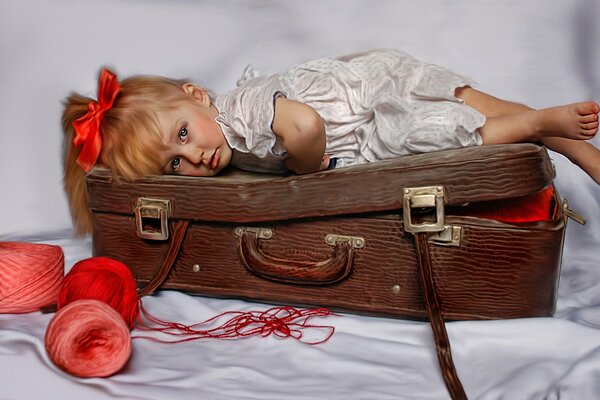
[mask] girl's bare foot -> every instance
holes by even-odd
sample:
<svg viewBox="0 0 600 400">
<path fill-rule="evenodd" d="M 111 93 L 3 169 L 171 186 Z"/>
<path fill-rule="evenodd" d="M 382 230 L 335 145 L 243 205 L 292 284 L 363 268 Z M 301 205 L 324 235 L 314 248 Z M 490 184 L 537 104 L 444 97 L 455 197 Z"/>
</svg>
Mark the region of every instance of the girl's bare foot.
<svg viewBox="0 0 600 400">
<path fill-rule="evenodd" d="M 590 101 L 549 108 L 531 112 L 530 116 L 534 131 L 541 137 L 561 137 L 578 140 L 587 140 L 593 137 L 598 131 L 600 106 L 596 103 Z"/>
</svg>

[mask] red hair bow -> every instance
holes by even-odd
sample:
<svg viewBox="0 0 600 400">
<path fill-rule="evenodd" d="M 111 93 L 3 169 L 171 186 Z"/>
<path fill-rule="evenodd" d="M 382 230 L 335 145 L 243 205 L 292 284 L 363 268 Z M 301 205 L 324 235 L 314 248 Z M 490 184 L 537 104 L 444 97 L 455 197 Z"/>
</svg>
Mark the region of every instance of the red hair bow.
<svg viewBox="0 0 600 400">
<path fill-rule="evenodd" d="M 116 97 L 121 89 L 115 74 L 103 67 L 100 76 L 98 90 L 98 101 L 88 102 L 87 113 L 73 122 L 73 127 L 75 132 L 75 136 L 73 142 L 74 146 L 83 146 L 78 156 L 77 161 L 78 165 L 87 172 L 94 166 L 99 156 L 102 146 L 102 136 L 100 130 L 101 124 L 105 114 L 113 105 Z"/>
</svg>

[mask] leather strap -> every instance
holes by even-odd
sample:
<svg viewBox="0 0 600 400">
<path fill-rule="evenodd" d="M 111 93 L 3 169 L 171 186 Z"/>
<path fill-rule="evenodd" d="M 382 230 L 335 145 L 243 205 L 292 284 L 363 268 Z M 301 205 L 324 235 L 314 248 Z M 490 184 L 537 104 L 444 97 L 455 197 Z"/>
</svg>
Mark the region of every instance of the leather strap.
<svg viewBox="0 0 600 400">
<path fill-rule="evenodd" d="M 157 274 L 155 276 L 146 286 L 138 290 L 138 297 L 141 298 L 144 296 L 151 294 L 163 283 L 171 269 L 178 254 L 189 224 L 189 220 L 181 220 L 174 222 L 171 233 L 171 240 L 165 256 Z"/>
<path fill-rule="evenodd" d="M 452 358 L 450 345 L 433 279 L 428 241 L 428 234 L 424 232 L 415 234 L 416 245 L 417 249 L 417 257 L 420 273 L 420 278 L 424 295 L 425 302 L 430 323 L 433 331 L 438 360 L 440 365 L 443 378 L 449 393 L 454 400 L 468 399 L 456 371 Z"/>
</svg>

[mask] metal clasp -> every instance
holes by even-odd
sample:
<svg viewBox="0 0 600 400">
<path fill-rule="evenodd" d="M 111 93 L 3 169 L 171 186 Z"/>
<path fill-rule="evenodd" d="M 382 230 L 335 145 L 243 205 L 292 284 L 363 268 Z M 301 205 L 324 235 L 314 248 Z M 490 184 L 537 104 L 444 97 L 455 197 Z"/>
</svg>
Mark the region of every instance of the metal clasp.
<svg viewBox="0 0 600 400">
<path fill-rule="evenodd" d="M 255 234 L 258 239 L 270 239 L 273 237 L 273 233 L 271 229 L 266 228 L 254 227 L 246 227 L 240 226 L 235 228 L 235 233 L 236 235 L 241 237 L 245 231 L 250 232 L 251 232 Z"/>
<path fill-rule="evenodd" d="M 445 226 L 443 230 L 437 233 L 432 234 L 428 239 L 429 243 L 444 246 L 460 247 L 460 244 L 462 236 L 462 227 L 450 225 L 451 226 Z"/>
<path fill-rule="evenodd" d="M 352 248 L 357 249 L 362 249 L 365 245 L 365 239 L 361 237 L 355 236 L 348 236 L 332 234 L 327 234 L 325 237 L 325 242 L 331 246 L 335 246 L 339 242 L 348 242 Z"/>
<path fill-rule="evenodd" d="M 424 187 L 408 188 L 403 189 L 403 215 L 404 229 L 409 232 L 415 234 L 421 232 L 439 232 L 444 230 L 444 188 L 441 186 Z M 431 222 L 413 223 L 412 214 L 412 209 L 425 208 L 430 208 L 435 207 L 436 222 Z"/>
<path fill-rule="evenodd" d="M 169 237 L 168 222 L 170 211 L 170 200 L 156 199 L 140 197 L 137 201 L 135 208 L 135 214 L 137 234 L 140 238 L 154 240 L 167 240 Z"/>
</svg>

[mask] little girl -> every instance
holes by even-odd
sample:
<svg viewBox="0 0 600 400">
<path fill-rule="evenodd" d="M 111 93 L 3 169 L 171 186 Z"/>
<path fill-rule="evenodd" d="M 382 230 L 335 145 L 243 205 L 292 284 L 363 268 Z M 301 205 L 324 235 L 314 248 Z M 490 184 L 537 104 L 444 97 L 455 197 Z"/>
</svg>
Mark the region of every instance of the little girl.
<svg viewBox="0 0 600 400">
<path fill-rule="evenodd" d="M 116 175 L 131 179 L 151 174 L 175 174 L 212 177 L 228 165 L 259 172 L 282 172 L 288 170 L 302 174 L 418 153 L 486 144 L 537 142 L 565 155 L 600 183 L 600 150 L 587 141 L 597 133 L 599 105 L 592 101 L 539 110 L 499 99 L 473 89 L 471 81 L 442 67 L 421 62 L 404 53 L 386 50 L 377 50 L 337 58 L 313 60 L 295 67 L 285 73 L 258 77 L 248 68 L 237 88 L 213 99 L 205 89 L 191 83 L 157 77 L 139 76 L 118 82 L 114 74 L 104 69 L 99 80 L 98 101 L 76 95 L 68 97 L 63 118 L 63 126 L 66 133 L 65 184 L 76 228 L 81 233 L 91 231 L 91 219 L 86 203 L 85 174 L 97 163 L 110 168 Z"/>
</svg>

